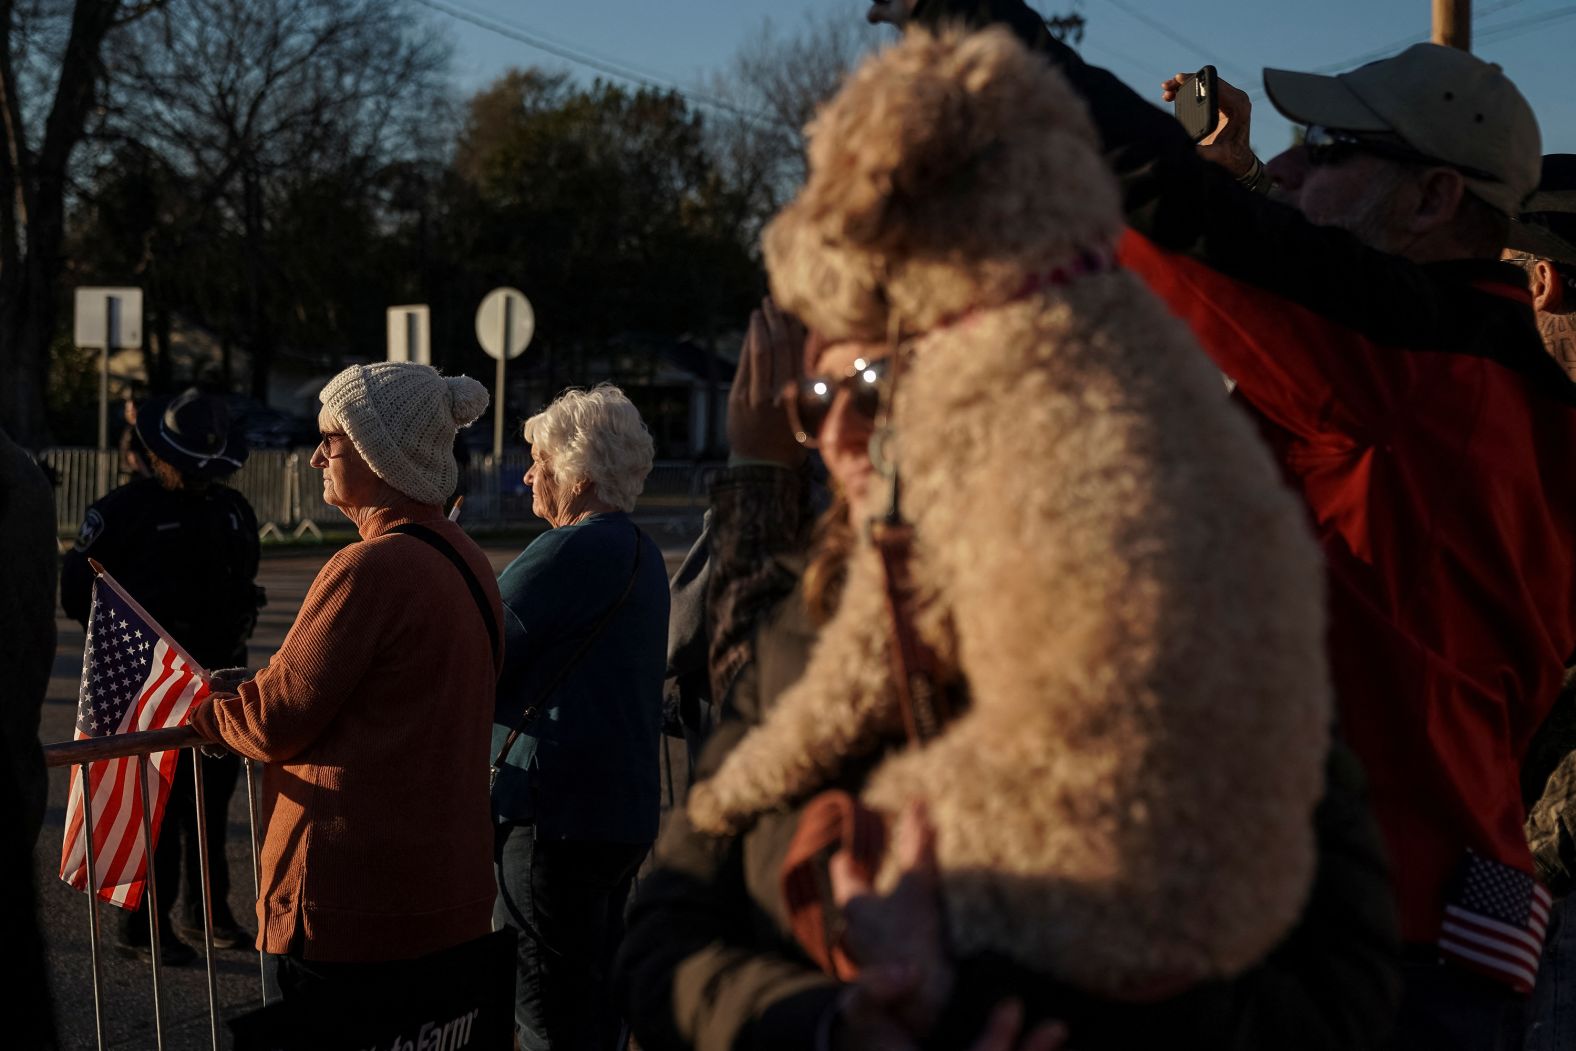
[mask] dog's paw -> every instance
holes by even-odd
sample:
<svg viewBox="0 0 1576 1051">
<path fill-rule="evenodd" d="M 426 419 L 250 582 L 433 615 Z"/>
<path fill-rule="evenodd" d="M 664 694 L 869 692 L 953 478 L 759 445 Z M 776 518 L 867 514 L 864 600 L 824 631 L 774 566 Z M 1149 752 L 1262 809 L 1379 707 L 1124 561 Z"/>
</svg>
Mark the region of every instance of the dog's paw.
<svg viewBox="0 0 1576 1051">
<path fill-rule="evenodd" d="M 700 832 L 719 837 L 732 834 L 736 829 L 736 822 L 728 813 L 719 794 L 709 781 L 698 783 L 691 788 L 687 804 L 687 811 L 690 822 Z"/>
</svg>

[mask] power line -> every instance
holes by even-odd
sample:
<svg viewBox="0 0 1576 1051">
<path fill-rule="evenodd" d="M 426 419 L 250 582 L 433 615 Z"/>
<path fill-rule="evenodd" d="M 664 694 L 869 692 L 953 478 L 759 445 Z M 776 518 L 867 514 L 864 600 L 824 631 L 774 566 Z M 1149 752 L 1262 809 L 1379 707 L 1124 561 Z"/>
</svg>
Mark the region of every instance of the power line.
<svg viewBox="0 0 1576 1051">
<path fill-rule="evenodd" d="M 1476 39 L 1483 42 L 1503 41 L 1520 35 L 1524 32 L 1552 22 L 1559 21 L 1576 15 L 1576 6 L 1568 6 L 1488 28 L 1478 33 Z"/>
<path fill-rule="evenodd" d="M 1544 12 L 1519 20 L 1475 30 L 1475 43 L 1509 39 L 1519 34 L 1522 30 L 1576 15 L 1576 7 L 1565 7 L 1549 12 Z M 1365 52 L 1358 56 L 1319 67 L 1312 71 L 1318 73 L 1341 72 L 1394 54 L 1405 47 L 1429 41 L 1431 33 L 1415 33 Z M 1481 11 L 1474 16 L 1474 22 L 1520 3 L 1523 0 L 1506 0 Z"/>
<path fill-rule="evenodd" d="M 457 6 L 447 0 L 412 0 L 417 4 L 454 19 L 516 41 L 530 47 L 622 80 L 674 94 L 698 105 L 725 112 L 757 123 L 782 124 L 780 120 L 769 115 L 753 111 L 733 103 L 642 72 L 613 60 L 573 47 L 556 43 L 524 30 Z"/>
<path fill-rule="evenodd" d="M 1179 44 L 1183 45 L 1207 60 L 1214 54 L 1215 49 L 1191 40 L 1177 32 L 1173 28 L 1122 0 L 1106 0 L 1114 7 Z M 1214 63 L 1218 70 L 1225 70 L 1229 79 L 1254 101 L 1262 99 L 1262 89 L 1258 86 L 1258 81 L 1248 71 L 1229 66 L 1217 59 Z M 1168 68 L 1164 75 L 1169 76 L 1172 71 Z"/>
<path fill-rule="evenodd" d="M 1173 28 L 1123 0 L 1106 0 L 1113 6 L 1122 11 L 1132 18 L 1163 34 L 1176 42 L 1189 48 L 1201 56 L 1207 57 L 1212 55 L 1216 49 L 1191 40 L 1179 33 Z M 1216 66 L 1230 74 L 1230 78 L 1240 84 L 1252 83 L 1244 71 L 1217 61 Z"/>
<path fill-rule="evenodd" d="M 652 82 L 667 83 L 670 79 L 667 74 L 624 59 L 601 55 L 591 49 L 554 36 L 495 11 L 488 4 L 467 3 L 460 0 L 447 0 L 449 6 L 466 10 L 496 25 L 556 47 L 603 63 L 640 76 Z"/>
<path fill-rule="evenodd" d="M 1108 46 L 1093 38 L 1086 38 L 1079 47 L 1102 53 L 1111 59 L 1122 62 L 1135 72 L 1141 72 L 1148 77 L 1153 77 L 1155 72 L 1150 62 Z"/>
</svg>

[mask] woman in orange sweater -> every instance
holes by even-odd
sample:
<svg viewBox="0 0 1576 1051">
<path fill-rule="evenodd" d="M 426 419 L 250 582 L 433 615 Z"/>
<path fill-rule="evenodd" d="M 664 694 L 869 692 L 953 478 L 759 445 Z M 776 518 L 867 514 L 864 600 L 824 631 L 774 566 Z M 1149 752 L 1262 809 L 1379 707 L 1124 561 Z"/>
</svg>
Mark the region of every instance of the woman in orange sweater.
<svg viewBox="0 0 1576 1051">
<path fill-rule="evenodd" d="M 452 441 L 488 404 L 485 389 L 472 378 L 441 376 L 427 365 L 379 363 L 348 368 L 323 388 L 320 443 L 310 462 L 323 473 L 324 499 L 354 521 L 362 537 L 332 557 L 312 584 L 295 623 L 269 665 L 233 694 L 218 694 L 192 718 L 200 734 L 265 765 L 263 788 L 267 825 L 262 848 L 258 938 L 284 997 L 374 987 L 406 961 L 487 934 L 494 896 L 486 766 L 496 675 L 501 662 L 499 594 L 485 554 L 440 509 L 458 481 Z"/>
</svg>

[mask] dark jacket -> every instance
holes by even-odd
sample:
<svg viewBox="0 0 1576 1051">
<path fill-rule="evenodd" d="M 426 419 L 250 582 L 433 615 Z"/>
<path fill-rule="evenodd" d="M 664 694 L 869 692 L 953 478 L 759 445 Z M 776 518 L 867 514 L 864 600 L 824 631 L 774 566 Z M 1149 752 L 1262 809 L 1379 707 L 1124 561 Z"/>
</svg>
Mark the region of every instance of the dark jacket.
<svg viewBox="0 0 1576 1051">
<path fill-rule="evenodd" d="M 1244 190 L 1222 169 L 1203 160 L 1172 117 L 1008 10 L 1027 10 L 1016 0 L 924 0 L 915 15 L 920 22 L 1003 19 L 1060 67 L 1089 106 L 1123 190 L 1130 236 L 1121 256 L 1193 329 L 1205 351 L 1237 385 L 1235 397 L 1256 420 L 1285 476 L 1308 505 L 1329 569 L 1331 661 L 1344 737 L 1367 767 L 1377 815 L 1394 858 L 1404 939 L 1421 943 L 1436 939 L 1449 887 L 1469 850 L 1530 873 L 1518 779 L 1520 759 L 1556 697 L 1566 662 L 1576 648 L 1576 467 L 1576 387 L 1545 351 L 1535 327 L 1524 275 L 1506 264 L 1478 259 L 1422 265 L 1368 248 L 1346 231 L 1311 225 L 1295 210 Z"/>
<path fill-rule="evenodd" d="M 659 749 L 669 603 L 665 564 L 659 547 L 623 513 L 594 514 L 578 524 L 551 529 L 534 540 L 498 578 L 504 604 L 505 662 L 498 684 L 491 761 L 528 704 L 542 711 L 515 744 L 493 788 L 493 808 L 496 818 L 533 822 L 544 837 L 646 845 L 656 838 L 659 804 Z M 549 697 L 541 694 L 629 585 L 628 599 Z"/>
<path fill-rule="evenodd" d="M 21 806 L 12 816 L 21 819 L 20 831 L 30 850 L 42 823 L 47 795 L 47 780 L 38 737 L 40 712 L 47 690 L 55 653 L 55 595 L 57 556 L 54 502 L 50 484 L 32 457 L 0 430 L 0 568 L 0 684 L 0 759 L 15 782 Z"/>
<path fill-rule="evenodd" d="M 151 477 L 115 489 L 90 506 L 72 550 L 63 559 L 60 601 L 67 615 L 85 625 L 90 609 L 94 574 L 88 558 L 96 559 L 135 600 L 202 666 L 209 670 L 246 664 L 246 642 L 254 628 L 262 597 L 255 584 L 261 553 L 255 513 L 240 492 L 218 483 L 195 489 L 166 489 Z"/>
<path fill-rule="evenodd" d="M 669 581 L 670 597 L 666 677 L 664 684 L 664 734 L 685 739 L 691 766 L 714 722 L 715 709 L 710 696 L 707 652 L 710 633 L 706 602 L 706 590 L 710 575 L 709 515 L 698 537 Z"/>
<path fill-rule="evenodd" d="M 0 430 L 0 885 L 9 891 L 0 920 L 0 944 L 4 944 L 15 977 L 8 987 L 9 1002 L 27 1007 L 11 1013 L 15 1025 L 7 1034 L 8 1045 L 21 1048 L 53 1048 L 56 1044 L 43 940 L 37 919 L 33 856 L 48 797 L 48 781 L 38 735 L 40 715 L 55 657 L 55 579 L 58 560 L 53 495 L 49 482 L 32 457 Z"/>
<path fill-rule="evenodd" d="M 1006 996 L 1021 996 L 1035 1016 L 1065 1018 L 1080 1049 L 1151 1046 L 1350 1050 L 1378 1046 L 1389 1025 L 1397 993 L 1396 932 L 1378 834 L 1365 801 L 1362 774 L 1348 752 L 1337 745 L 1329 762 L 1326 798 L 1316 814 L 1320 860 L 1312 896 L 1300 923 L 1266 962 L 1233 982 L 1208 985 L 1157 1005 L 1102 1002 L 999 959 L 971 959 L 961 965 L 958 990 L 933 1046 L 966 1047 L 980 1034 L 989 1009 Z M 627 1012 L 643 1048 L 798 1048 L 810 1045 L 841 987 L 809 963 L 792 938 L 781 905 L 780 869 L 797 820 L 797 812 L 765 814 L 741 837 L 719 839 L 695 833 L 680 808 L 664 831 L 630 917 L 616 977 Z M 707 777 L 805 667 L 815 634 L 793 582 L 803 561 L 795 552 L 801 519 L 790 472 L 750 468 L 729 470 L 714 492 L 714 579 L 719 609 L 731 610 L 713 629 L 736 664 L 718 725 L 702 757 L 697 775 Z M 869 763 L 847 772 L 841 785 L 856 788 Z"/>
</svg>

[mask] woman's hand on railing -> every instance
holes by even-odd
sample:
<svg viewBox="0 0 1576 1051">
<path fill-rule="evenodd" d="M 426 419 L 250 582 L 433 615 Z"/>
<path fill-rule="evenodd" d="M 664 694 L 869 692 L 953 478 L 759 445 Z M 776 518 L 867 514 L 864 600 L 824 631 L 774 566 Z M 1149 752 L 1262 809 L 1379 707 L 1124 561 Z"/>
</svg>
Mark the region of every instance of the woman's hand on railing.
<svg viewBox="0 0 1576 1051">
<path fill-rule="evenodd" d="M 210 671 L 208 681 L 211 692 L 208 703 L 218 699 L 236 696 L 240 685 L 254 677 L 255 673 L 251 669 L 243 667 L 233 667 Z M 199 749 L 204 756 L 211 758 L 221 758 L 229 754 L 229 750 L 221 743 L 209 741 L 199 745 Z"/>
<path fill-rule="evenodd" d="M 251 669 L 243 667 L 235 667 L 214 670 L 210 672 L 208 681 L 211 691 L 216 694 L 233 694 L 237 692 L 240 685 L 254 677 L 255 673 Z"/>
</svg>

